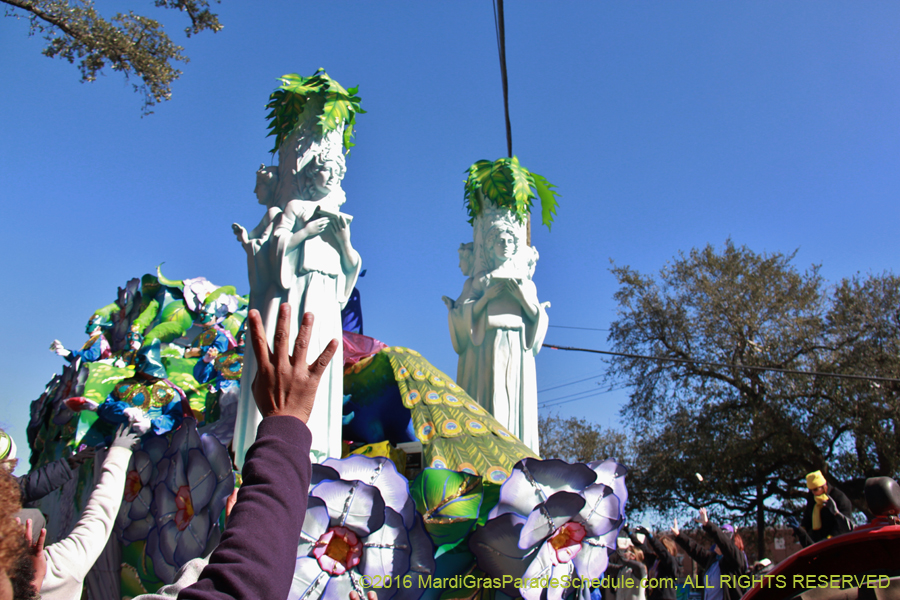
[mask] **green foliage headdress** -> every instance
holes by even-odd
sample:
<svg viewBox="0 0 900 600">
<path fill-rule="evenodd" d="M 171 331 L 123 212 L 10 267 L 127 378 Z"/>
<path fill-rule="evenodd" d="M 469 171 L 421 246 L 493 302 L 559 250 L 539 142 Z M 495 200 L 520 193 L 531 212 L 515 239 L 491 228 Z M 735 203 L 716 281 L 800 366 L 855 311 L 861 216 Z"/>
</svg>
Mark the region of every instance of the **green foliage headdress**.
<svg viewBox="0 0 900 600">
<path fill-rule="evenodd" d="M 321 135 L 336 130 L 341 124 L 345 125 L 343 136 L 343 145 L 348 152 L 354 145 L 351 140 L 356 113 L 366 113 L 359 107 L 358 86 L 346 90 L 320 68 L 311 77 L 302 77 L 296 74 L 287 74 L 279 78 L 283 84 L 271 94 L 266 108 L 272 109 L 267 116 L 269 122 L 270 136 L 276 136 L 275 145 L 271 152 L 275 153 L 285 139 L 309 117 L 305 113 L 309 99 L 318 96 L 322 102 L 317 104 L 316 124 Z M 319 104 L 323 107 L 318 111 Z"/>
<path fill-rule="evenodd" d="M 530 172 L 521 165 L 514 155 L 510 158 L 500 158 L 493 162 L 482 160 L 475 162 L 467 171 L 468 175 L 465 185 L 464 199 L 471 224 L 483 209 L 478 193 L 478 189 L 498 206 L 506 208 L 514 212 L 520 221 L 524 222 L 531 211 L 532 201 L 537 195 L 541 201 L 542 223 L 550 229 L 558 205 L 557 198 L 559 194 L 552 188 L 556 187 L 547 181 L 543 176 Z"/>
</svg>

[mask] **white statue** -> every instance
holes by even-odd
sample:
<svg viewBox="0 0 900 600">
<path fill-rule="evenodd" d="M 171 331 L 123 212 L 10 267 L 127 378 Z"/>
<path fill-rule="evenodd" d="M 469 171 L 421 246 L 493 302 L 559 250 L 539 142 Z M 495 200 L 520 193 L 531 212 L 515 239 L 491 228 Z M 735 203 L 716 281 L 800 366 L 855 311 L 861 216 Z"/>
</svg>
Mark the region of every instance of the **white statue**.
<svg viewBox="0 0 900 600">
<path fill-rule="evenodd" d="M 441 297 L 448 309 L 448 317 L 451 339 L 454 349 L 459 356 L 456 382 L 465 390 L 475 389 L 476 385 L 478 364 L 477 347 L 472 344 L 470 329 L 470 311 L 467 317 L 467 309 L 466 304 L 473 300 L 473 291 L 475 264 L 474 244 L 470 242 L 461 244 L 459 250 L 459 266 L 463 275 L 467 277 L 460 295 L 455 301 L 447 296 Z"/>
<path fill-rule="evenodd" d="M 321 136 L 310 121 L 293 133 L 280 147 L 277 182 L 273 177 L 274 193 L 264 202 L 270 209 L 256 230 L 246 234 L 251 287 L 250 308 L 259 309 L 271 347 L 279 303 L 288 302 L 292 310 L 291 341 L 295 340 L 303 313 L 312 312 L 315 318 L 308 354 L 316 357 L 333 338 L 341 342 L 335 356 L 321 380 L 313 412 L 307 425 L 314 432 L 312 448 L 314 460 L 340 456 L 343 394 L 341 311 L 354 287 L 361 267 L 361 259 L 350 243 L 350 216 L 338 211 L 346 198 L 339 184 L 346 170 L 341 144 L 342 128 Z M 234 447 L 238 467 L 242 466 L 245 454 L 254 440 L 260 417 L 250 390 L 257 363 L 251 347 L 247 346 L 241 384 L 241 397 L 235 430 Z M 235 231 L 243 243 L 242 227 L 235 225 Z"/>
<path fill-rule="evenodd" d="M 463 295 L 451 305 L 450 324 L 455 348 L 460 355 L 458 383 L 512 433 L 535 452 L 539 453 L 538 438 L 537 388 L 535 369 L 535 356 L 540 350 L 548 324 L 546 309 L 550 303 L 540 303 L 531 276 L 538 257 L 537 251 L 524 244 L 524 228 L 507 210 L 492 208 L 476 219 L 475 246 L 475 261 L 480 271 L 464 285 Z"/>
</svg>

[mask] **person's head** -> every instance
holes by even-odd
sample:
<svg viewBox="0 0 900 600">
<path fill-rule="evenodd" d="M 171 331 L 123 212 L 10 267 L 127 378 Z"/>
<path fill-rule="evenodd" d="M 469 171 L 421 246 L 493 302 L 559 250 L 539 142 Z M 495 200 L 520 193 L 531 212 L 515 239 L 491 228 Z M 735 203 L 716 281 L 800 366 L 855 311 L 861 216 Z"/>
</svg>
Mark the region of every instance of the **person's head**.
<svg viewBox="0 0 900 600">
<path fill-rule="evenodd" d="M 807 488 L 812 492 L 813 496 L 818 496 L 827 493 L 827 482 L 821 470 L 817 470 L 806 475 Z"/>
<path fill-rule="evenodd" d="M 21 508 L 20 495 L 20 489 L 10 471 L 4 468 L 0 470 L 0 600 L 10 600 L 14 598 L 13 591 L 12 577 L 15 573 L 21 556 L 26 553 L 24 537 L 20 527 L 16 522 L 14 516 Z"/>
<path fill-rule="evenodd" d="M 486 239 L 486 252 L 488 265 L 494 270 L 514 257 L 518 249 L 519 241 L 515 229 L 510 225 L 501 223 L 492 227 L 488 232 Z"/>
<path fill-rule="evenodd" d="M 256 183 L 254 191 L 260 204 L 269 205 L 274 195 L 277 179 L 277 172 L 276 167 L 267 167 L 261 164 L 260 168 L 256 173 Z"/>
<path fill-rule="evenodd" d="M 627 559 L 632 560 L 643 561 L 644 557 L 643 551 L 630 544 L 623 550 L 623 556 Z"/>
<path fill-rule="evenodd" d="M 463 275 L 468 277 L 473 275 L 474 265 L 474 243 L 471 242 L 467 243 L 461 244 L 458 250 L 459 258 L 459 266 Z"/>
</svg>

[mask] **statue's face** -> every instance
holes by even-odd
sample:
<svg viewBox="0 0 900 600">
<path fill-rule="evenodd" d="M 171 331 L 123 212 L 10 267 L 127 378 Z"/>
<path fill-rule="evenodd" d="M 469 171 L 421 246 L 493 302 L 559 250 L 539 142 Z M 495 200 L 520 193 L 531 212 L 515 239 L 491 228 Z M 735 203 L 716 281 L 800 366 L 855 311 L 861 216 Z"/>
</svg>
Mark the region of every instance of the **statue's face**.
<svg viewBox="0 0 900 600">
<path fill-rule="evenodd" d="M 331 192 L 335 180 L 334 173 L 334 168 L 331 162 L 325 162 L 321 167 L 314 172 L 311 177 L 313 185 L 319 193 L 326 195 Z"/>
<path fill-rule="evenodd" d="M 468 271 L 470 270 L 471 254 L 470 252 L 459 252 L 459 267 L 464 275 L 469 275 Z"/>
<path fill-rule="evenodd" d="M 494 243 L 493 249 L 497 258 L 503 261 L 510 259 L 515 254 L 516 248 L 516 242 L 515 238 L 511 233 L 504 231 L 498 235 Z"/>
</svg>

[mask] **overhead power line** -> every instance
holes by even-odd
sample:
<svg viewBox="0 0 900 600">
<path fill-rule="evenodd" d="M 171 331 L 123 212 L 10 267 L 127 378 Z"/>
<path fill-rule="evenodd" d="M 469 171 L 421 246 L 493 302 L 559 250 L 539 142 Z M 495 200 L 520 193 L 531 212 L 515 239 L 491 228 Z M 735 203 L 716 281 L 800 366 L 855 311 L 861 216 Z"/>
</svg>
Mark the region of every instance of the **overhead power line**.
<svg viewBox="0 0 900 600">
<path fill-rule="evenodd" d="M 805 371 L 772 367 L 748 365 L 739 365 L 670 357 L 641 355 L 600 350 L 561 346 L 544 343 L 543 347 L 559 350 L 584 352 L 629 358 L 670 362 L 729 368 L 735 368 L 759 371 L 766 371 L 809 376 L 818 376 L 868 381 L 900 383 L 900 379 L 875 376 L 833 373 L 814 371 Z"/>
<path fill-rule="evenodd" d="M 512 147 L 511 127 L 509 111 L 507 70 L 505 48 L 505 25 L 503 0 L 494 0 L 495 29 L 497 40 L 501 74 L 504 107 L 508 154 L 509 158 L 513 156 Z"/>
</svg>

